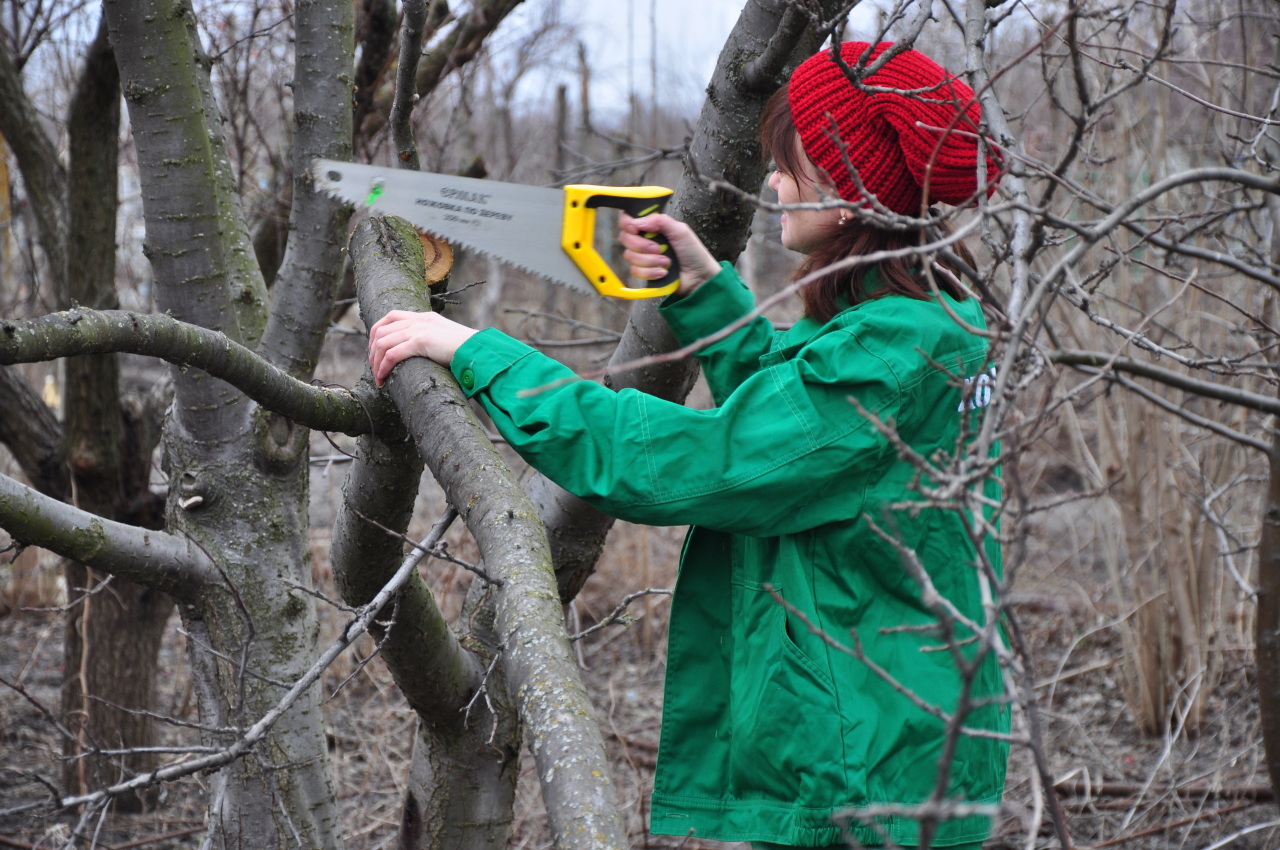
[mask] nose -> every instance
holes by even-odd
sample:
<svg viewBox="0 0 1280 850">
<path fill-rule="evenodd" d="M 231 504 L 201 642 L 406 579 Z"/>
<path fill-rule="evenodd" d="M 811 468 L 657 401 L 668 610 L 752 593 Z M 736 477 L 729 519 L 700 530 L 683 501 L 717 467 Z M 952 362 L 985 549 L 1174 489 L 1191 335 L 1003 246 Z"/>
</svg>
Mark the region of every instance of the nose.
<svg viewBox="0 0 1280 850">
<path fill-rule="evenodd" d="M 769 173 L 767 180 L 767 184 L 772 190 L 777 192 L 780 178 L 779 172 L 775 169 Z"/>
</svg>

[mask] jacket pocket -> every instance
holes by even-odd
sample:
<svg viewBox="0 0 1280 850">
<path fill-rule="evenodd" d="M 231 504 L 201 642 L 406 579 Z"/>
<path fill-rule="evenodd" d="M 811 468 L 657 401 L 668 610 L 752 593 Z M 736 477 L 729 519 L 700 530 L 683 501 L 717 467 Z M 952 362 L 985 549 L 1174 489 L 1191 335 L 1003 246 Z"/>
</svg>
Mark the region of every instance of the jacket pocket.
<svg viewBox="0 0 1280 850">
<path fill-rule="evenodd" d="M 845 788 L 844 749 L 839 706 L 830 676 L 801 650 L 788 633 L 789 616 L 783 605 L 761 586 L 745 583 L 739 586 L 744 616 L 735 621 L 734 672 L 731 693 L 733 723 L 730 774 L 730 793 L 734 798 L 769 800 L 816 807 L 838 804 Z M 793 626 L 804 628 L 797 620 Z"/>
</svg>

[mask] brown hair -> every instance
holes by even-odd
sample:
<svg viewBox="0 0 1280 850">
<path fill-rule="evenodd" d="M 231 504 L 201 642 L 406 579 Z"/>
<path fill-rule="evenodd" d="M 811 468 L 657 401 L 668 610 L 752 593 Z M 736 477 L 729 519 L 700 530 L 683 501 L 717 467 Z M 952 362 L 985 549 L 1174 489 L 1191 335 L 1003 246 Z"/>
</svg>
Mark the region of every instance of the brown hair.
<svg viewBox="0 0 1280 850">
<path fill-rule="evenodd" d="M 919 255 L 883 260 L 878 267 L 884 286 L 869 294 L 862 287 L 869 265 L 832 270 L 805 286 L 801 291 L 805 314 L 819 321 L 827 321 L 844 307 L 891 294 L 898 294 L 921 300 L 932 299 L 933 291 Z M 844 225 L 832 228 L 830 237 L 818 244 L 806 257 L 791 279 L 798 280 L 848 257 L 907 248 L 921 244 L 925 237 L 923 229 L 891 230 L 850 218 Z M 791 114 L 787 85 L 783 85 L 769 100 L 763 113 L 761 135 L 765 157 L 771 157 L 779 171 L 793 177 L 804 173 L 806 164 L 799 158 L 805 156 L 797 142 L 799 135 Z M 932 275 L 936 288 L 959 301 L 970 295 L 959 283 L 960 271 L 941 256 L 933 261 L 951 274 Z M 953 251 L 971 267 L 975 264 L 963 243 L 956 243 Z M 953 231 L 948 222 L 938 221 L 930 228 L 943 235 Z"/>
</svg>

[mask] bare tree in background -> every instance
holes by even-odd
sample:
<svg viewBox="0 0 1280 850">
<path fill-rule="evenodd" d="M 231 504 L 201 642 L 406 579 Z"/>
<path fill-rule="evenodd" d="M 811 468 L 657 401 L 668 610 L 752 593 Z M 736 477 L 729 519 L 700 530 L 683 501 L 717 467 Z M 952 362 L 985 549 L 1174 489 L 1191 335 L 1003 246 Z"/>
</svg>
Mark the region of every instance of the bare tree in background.
<svg viewBox="0 0 1280 850">
<path fill-rule="evenodd" d="M 79 304 L 105 310 L 120 307 L 114 284 L 120 87 L 115 61 L 103 24 L 90 46 L 69 107 L 66 128 L 70 156 L 65 167 L 57 157 L 57 148 L 19 85 L 21 46 L 10 43 L 0 57 L 6 105 L 0 123 L 22 167 L 30 196 L 39 203 L 37 232 L 49 266 L 55 304 L 62 310 Z M 78 595 L 67 619 L 62 713 L 66 726 L 64 783 L 79 792 L 118 778 L 119 772 L 146 770 L 154 766 L 152 721 L 145 711 L 152 707 L 157 652 L 172 603 L 163 592 L 124 579 L 114 580 L 71 560 L 64 569 L 66 585 Z M 148 489 L 151 451 L 158 439 L 157 412 L 144 397 L 122 395 L 116 356 L 68 358 L 63 389 L 64 421 L 59 426 L 34 389 L 10 369 L 0 370 L 0 390 L 7 408 L 24 414 L 7 417 L 0 439 L 13 448 L 29 480 L 47 496 L 74 500 L 83 510 L 141 527 L 160 528 L 163 507 Z M 133 751 L 114 760 L 98 755 L 80 756 L 89 749 Z M 118 805 L 137 809 L 142 799 L 127 794 Z M 134 675 L 119 676 L 120 669 L 136 671 Z M 30 22 L 41 21 L 38 8 Z"/>
</svg>

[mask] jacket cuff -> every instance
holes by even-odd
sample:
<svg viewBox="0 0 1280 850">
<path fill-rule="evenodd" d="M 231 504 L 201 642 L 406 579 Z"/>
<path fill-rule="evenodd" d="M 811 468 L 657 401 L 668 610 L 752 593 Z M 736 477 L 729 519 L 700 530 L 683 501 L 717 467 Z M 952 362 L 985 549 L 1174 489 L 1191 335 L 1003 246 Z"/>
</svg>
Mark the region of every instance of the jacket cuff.
<svg viewBox="0 0 1280 850">
<path fill-rule="evenodd" d="M 722 260 L 720 272 L 702 284 L 690 294 L 681 297 L 669 296 L 657 309 L 682 345 L 704 338 L 751 311 L 755 305 L 754 297 L 731 264 Z"/>
<path fill-rule="evenodd" d="M 533 348 L 493 328 L 487 328 L 473 335 L 456 350 L 449 368 L 468 399 L 479 393 L 519 360 L 536 352 Z"/>
</svg>

